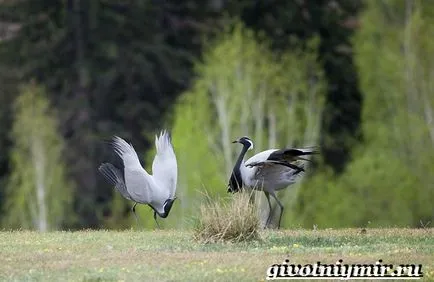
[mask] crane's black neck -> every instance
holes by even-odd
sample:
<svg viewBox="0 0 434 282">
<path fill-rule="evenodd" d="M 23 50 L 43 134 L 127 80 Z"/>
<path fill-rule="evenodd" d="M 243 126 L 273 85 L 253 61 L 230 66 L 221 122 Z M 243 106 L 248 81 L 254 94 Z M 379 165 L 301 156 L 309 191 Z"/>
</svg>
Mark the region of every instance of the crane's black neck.
<svg viewBox="0 0 434 282">
<path fill-rule="evenodd" d="M 241 170 L 240 168 L 243 162 L 244 157 L 249 148 L 249 145 L 244 145 L 243 143 L 243 149 L 242 149 L 234 167 L 231 175 L 228 187 L 228 192 L 230 192 L 234 193 L 239 191 L 243 186 L 243 184 L 241 174 Z"/>
</svg>

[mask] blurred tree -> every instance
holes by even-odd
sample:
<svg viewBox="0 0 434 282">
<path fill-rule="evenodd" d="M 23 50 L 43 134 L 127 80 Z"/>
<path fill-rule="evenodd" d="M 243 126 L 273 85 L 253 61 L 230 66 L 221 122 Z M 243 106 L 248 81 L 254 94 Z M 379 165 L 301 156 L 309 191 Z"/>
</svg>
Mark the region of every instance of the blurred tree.
<svg viewBox="0 0 434 282">
<path fill-rule="evenodd" d="M 364 1 L 356 0 L 280 1 L 276 0 L 264 1 L 256 1 L 243 0 L 239 1 L 228 1 L 225 7 L 231 15 L 239 16 L 248 27 L 258 31 L 264 31 L 270 39 L 270 44 L 273 49 L 282 51 L 292 47 L 299 48 L 301 43 L 307 44 L 312 37 L 319 37 L 318 61 L 321 63 L 327 83 L 327 92 L 324 111 L 322 113 L 321 140 L 321 147 L 325 163 L 331 166 L 335 172 L 341 173 L 351 158 L 351 150 L 361 139 L 361 113 L 362 97 L 359 89 L 357 75 L 353 60 L 351 37 L 358 25 L 357 15 Z M 300 40 L 288 40 L 288 38 L 296 38 Z"/>
<path fill-rule="evenodd" d="M 12 115 L 12 105 L 17 92 L 16 88 L 19 83 L 16 71 L 8 66 L 0 63 L 0 142 L 0 209 L 2 209 L 5 197 L 4 196 L 4 190 L 2 187 L 6 187 L 8 173 L 10 165 L 9 162 L 9 154 L 11 147 L 11 143 L 9 137 L 9 133 L 11 130 L 13 116 Z M 20 26 L 19 24 L 14 23 L 8 15 L 0 8 L 0 47 L 0 53 L 5 51 L 3 42 L 9 39 L 15 35 Z M 0 2 L 0 7 L 2 6 Z"/>
<path fill-rule="evenodd" d="M 385 151 L 391 157 L 397 157 L 409 174 L 415 177 L 412 186 L 407 209 L 411 211 L 412 217 L 407 223 L 418 227 L 421 220 L 425 222 L 434 219 L 434 207 L 432 203 L 434 199 L 434 173 L 434 128 L 433 124 L 434 94 L 433 72 L 434 66 L 434 39 L 431 35 L 434 31 L 434 4 L 429 2 L 408 0 L 404 2 L 378 3 L 374 1 L 368 1 L 369 7 L 362 18 L 364 26 L 356 38 L 357 50 L 356 57 L 361 76 L 361 85 L 366 97 L 366 106 L 363 112 L 364 124 L 363 128 L 367 139 L 367 146 L 375 146 Z M 398 207 L 395 211 L 398 215 L 403 212 L 405 206 Z M 387 172 L 396 177 L 396 171 L 390 170 Z M 400 193 L 405 200 L 405 193 Z"/>
<path fill-rule="evenodd" d="M 31 84 L 22 88 L 21 95 L 15 100 L 14 115 L 14 120 L 12 132 L 13 147 L 11 153 L 11 173 L 6 193 L 5 216 L 3 222 L 5 226 L 13 228 L 32 228 L 42 231 L 59 228 L 68 223 L 73 218 L 71 214 L 72 194 L 72 185 L 66 178 L 66 166 L 63 158 L 64 148 L 64 141 L 58 132 L 58 124 L 54 113 L 50 106 L 42 87 Z"/>
<path fill-rule="evenodd" d="M 211 193 L 226 194 L 228 180 L 235 160 L 240 148 L 230 143 L 231 141 L 247 134 L 255 141 L 254 153 L 276 146 L 314 145 L 319 137 L 320 124 L 325 86 L 322 73 L 316 61 L 316 41 L 311 41 L 305 51 L 298 50 L 291 53 L 278 54 L 270 51 L 266 39 L 258 40 L 252 31 L 246 29 L 239 23 L 227 29 L 208 45 L 203 57 L 203 62 L 198 62 L 196 68 L 198 77 L 191 89 L 182 95 L 175 108 L 173 139 L 179 162 L 179 194 L 182 202 L 187 202 L 180 207 L 183 214 L 191 214 L 195 206 L 187 203 L 200 200 L 200 191 L 205 189 Z M 283 191 L 280 196 L 288 200 Z"/>
<path fill-rule="evenodd" d="M 351 156 L 350 152 L 361 136 L 361 116 L 366 123 L 362 128 L 371 145 L 380 141 L 371 137 L 386 131 L 381 142 L 387 142 L 392 124 L 403 138 L 393 137 L 397 144 L 394 150 L 404 163 L 418 163 L 410 170 L 423 183 L 429 183 L 430 153 L 419 153 L 433 140 L 432 113 L 431 34 L 431 4 L 410 0 L 376 4 L 378 17 L 385 17 L 384 22 L 375 18 L 375 23 L 384 28 L 376 32 L 363 27 L 367 37 L 358 40 L 372 43 L 362 57 L 358 46 L 358 71 L 364 76 L 360 80 L 369 112 L 361 108 L 362 98 L 353 61 L 354 51 L 350 39 L 359 24 L 358 12 L 363 3 L 373 6 L 369 1 L 349 0 L 304 1 L 225 1 L 221 0 L 153 1 L 74 0 L 61 1 L 21 0 L 0 2 L 0 34 L 7 27 L 8 32 L 0 35 L 0 134 L 0 170 L 0 178 L 5 179 L 10 167 L 7 156 L 12 143 L 6 137 L 11 125 L 11 106 L 19 84 L 33 78 L 46 86 L 48 98 L 59 111 L 59 127 L 70 149 L 65 154 L 68 164 L 68 173 L 76 183 L 74 207 L 79 216 L 76 227 L 91 227 L 104 226 L 103 220 L 108 219 L 106 227 L 126 227 L 131 219 L 127 202 L 113 197 L 114 191 L 98 176 L 96 168 L 107 152 L 101 140 L 115 133 L 132 140 L 140 154 L 148 148 L 157 129 L 174 121 L 175 128 L 191 130 L 199 125 L 188 125 L 188 119 L 203 115 L 198 113 L 182 114 L 188 108 L 202 106 L 213 114 L 211 124 L 220 130 L 219 141 L 211 147 L 217 159 L 222 158 L 199 175 L 212 175 L 215 168 L 227 172 L 237 148 L 222 145 L 223 132 L 228 136 L 238 132 L 245 132 L 255 138 L 258 148 L 277 145 L 304 145 L 307 140 L 315 142 L 319 131 L 326 163 L 336 172 L 343 172 Z M 199 87 L 191 84 L 193 58 L 200 58 L 203 34 L 215 33 L 227 21 L 226 14 L 240 18 L 250 29 L 267 35 L 267 50 L 271 48 L 276 54 L 268 51 L 266 57 L 282 63 L 277 67 L 259 71 L 250 77 L 244 75 L 251 67 L 247 63 L 244 72 L 227 71 L 231 75 L 242 76 L 243 86 L 228 86 L 220 82 L 206 88 L 209 93 L 197 102 L 192 98 L 180 98 L 172 116 L 168 115 L 176 96 L 188 87 L 190 92 Z M 291 106 L 285 111 L 269 111 L 275 101 L 278 110 L 287 97 L 273 87 L 287 88 L 296 94 L 301 72 L 289 71 L 293 64 L 300 68 L 308 64 L 298 55 L 314 53 L 327 81 L 327 94 L 325 98 L 325 110 L 321 105 L 321 124 L 316 123 L 317 115 L 304 121 L 304 107 L 294 106 L 306 102 L 305 96 L 290 95 Z M 256 100 L 244 108 L 234 108 L 220 101 L 244 103 L 231 95 L 218 95 L 225 86 L 236 93 L 263 87 L 247 80 L 265 76 L 268 84 L 265 89 L 276 93 L 264 95 L 259 90 L 251 94 Z M 403 110 L 391 110 L 387 107 L 378 108 L 379 101 L 393 101 L 399 105 L 406 104 L 412 115 Z M 240 110 L 241 124 L 226 123 L 225 110 Z M 391 43 L 392 54 L 382 49 L 377 53 L 377 36 L 387 38 Z M 291 131 L 281 127 L 296 127 L 297 134 L 308 123 L 304 139 L 292 139 Z M 199 141 L 184 137 L 182 147 L 195 142 L 198 152 L 210 153 L 210 145 L 201 149 Z M 383 95 L 392 89 L 391 84 L 406 88 L 406 95 L 390 93 L 391 99 Z M 379 113 L 386 116 L 399 112 L 393 122 L 387 119 L 387 127 L 380 122 Z M 307 194 L 317 195 L 318 187 L 304 186 Z M 208 133 L 200 128 L 191 134 L 195 139 Z M 367 96 L 370 82 L 375 88 L 376 96 Z M 351 172 L 364 165 L 351 163 L 347 166 Z M 278 56 L 290 48 L 296 56 Z M 396 69 L 405 69 L 406 76 L 395 76 Z M 423 205 L 419 214 L 428 214 L 431 210 Z M 226 53 L 222 50 L 216 60 L 224 60 Z M 286 69 L 287 73 L 279 77 L 279 68 Z M 150 167 L 152 158 L 146 158 L 145 167 Z M 324 179 L 339 179 L 327 173 Z M 370 22 L 366 12 L 362 20 Z M 190 200 L 184 200 L 182 211 Z M 397 46 L 407 51 L 400 54 Z M 206 107 L 201 103 L 211 98 Z M 187 192 L 200 189 L 200 184 Z M 384 72 L 391 72 L 390 77 L 383 76 Z M 283 123 L 290 116 L 292 122 Z M 402 66 L 401 56 L 407 62 Z M 379 78 L 369 77 L 369 72 Z M 253 62 L 262 66 L 258 59 Z M 400 42 L 399 35 L 406 39 Z M 307 205 L 310 201 L 300 200 Z"/>
<path fill-rule="evenodd" d="M 102 216 L 121 218 L 110 213 L 116 210 L 123 214 L 129 207 L 111 209 L 113 189 L 108 187 L 98 175 L 96 167 L 103 159 L 104 148 L 101 140 L 115 134 L 131 139 L 141 152 L 149 145 L 149 133 L 162 126 L 162 116 L 169 108 L 175 96 L 188 85 L 191 76 L 192 57 L 199 54 L 200 34 L 207 30 L 207 18 L 212 8 L 202 9 L 201 5 L 192 5 L 193 1 L 137 1 L 133 2 L 76 0 L 56 1 L 25 0 L 21 1 L 5 1 L 0 3 L 0 12 L 3 20 L 19 26 L 18 32 L 0 43 L 0 70 L 8 70 L 14 80 L 25 81 L 33 79 L 47 86 L 48 97 L 59 112 L 60 129 L 68 144 L 69 151 L 65 152 L 70 174 L 77 184 L 75 194 L 75 210 L 79 215 L 78 227 L 101 227 Z M 2 114 L 9 112 L 8 105 L 2 105 Z M 7 129 L 6 119 L 2 120 L 1 128 Z M 0 166 L 7 170 L 7 165 L 2 165 L 0 157 Z"/>
<path fill-rule="evenodd" d="M 321 226 L 364 226 L 370 222 L 372 226 L 420 226 L 421 222 L 426 223 L 434 220 L 434 186 L 434 153 L 432 113 L 434 106 L 433 86 L 434 50 L 433 27 L 434 4 L 424 1 L 410 1 L 394 2 L 366 1 L 367 7 L 361 18 L 361 29 L 356 35 L 354 43 L 356 52 L 355 57 L 360 76 L 360 85 L 364 94 L 363 131 L 366 141 L 357 148 L 354 159 L 342 177 L 333 179 L 326 175 L 318 176 L 300 196 L 298 219 L 306 226 L 317 224 Z M 319 198 L 318 191 L 328 196 Z"/>
<path fill-rule="evenodd" d="M 0 66 L 0 85 L 2 86 L 0 89 L 0 187 L 6 187 L 7 179 L 7 175 L 5 172 L 9 171 L 9 160 L 8 155 L 10 151 L 11 146 L 11 142 L 9 138 L 9 133 L 11 129 L 12 123 L 12 112 L 11 105 L 16 95 L 14 82 L 15 83 L 17 82 L 13 79 L 13 75 L 11 75 L 9 70 Z M 2 209 L 5 197 L 4 196 L 4 189 L 0 188 L 0 210 Z"/>
</svg>

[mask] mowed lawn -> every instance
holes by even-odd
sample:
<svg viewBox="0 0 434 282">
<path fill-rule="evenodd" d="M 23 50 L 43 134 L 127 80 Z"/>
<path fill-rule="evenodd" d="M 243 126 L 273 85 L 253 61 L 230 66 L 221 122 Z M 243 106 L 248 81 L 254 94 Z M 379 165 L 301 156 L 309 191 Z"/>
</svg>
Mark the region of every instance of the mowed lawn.
<svg viewBox="0 0 434 282">
<path fill-rule="evenodd" d="M 265 281 L 267 268 L 271 265 L 288 259 L 295 264 L 312 264 L 318 261 L 322 263 L 334 263 L 341 258 L 346 263 L 373 263 L 381 258 L 384 264 L 422 264 L 425 281 L 434 281 L 434 228 L 429 229 L 367 229 L 365 233 L 358 229 L 332 230 L 296 230 L 266 231 L 261 234 L 262 240 L 253 242 L 204 244 L 194 241 L 192 232 L 171 230 L 151 231 L 90 231 L 41 233 L 24 231 L 8 232 L 0 232 L 0 279 L 10 281 L 158 281 Z"/>
</svg>

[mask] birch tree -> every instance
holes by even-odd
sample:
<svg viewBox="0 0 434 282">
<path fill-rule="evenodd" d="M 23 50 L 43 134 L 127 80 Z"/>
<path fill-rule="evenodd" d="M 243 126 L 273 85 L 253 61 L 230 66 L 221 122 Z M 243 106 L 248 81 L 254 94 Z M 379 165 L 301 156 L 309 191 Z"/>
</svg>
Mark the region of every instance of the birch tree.
<svg viewBox="0 0 434 282">
<path fill-rule="evenodd" d="M 433 129 L 434 87 L 434 40 L 432 36 L 434 32 L 434 6 L 431 2 L 407 0 L 400 5 L 392 2 L 382 5 L 374 1 L 369 1 L 369 8 L 364 16 L 366 27 L 358 37 L 360 44 L 358 62 L 359 68 L 362 74 L 362 88 L 366 94 L 366 106 L 363 115 L 366 121 L 363 128 L 369 139 L 370 145 L 379 147 L 392 156 L 398 156 L 400 162 L 404 164 L 409 174 L 415 176 L 411 203 L 401 207 L 399 212 L 405 209 L 414 216 L 409 224 L 418 225 L 420 220 L 432 220 L 434 210 L 428 199 L 434 199 L 433 179 L 434 155 Z M 376 61 L 371 65 L 363 60 L 369 57 Z M 383 107 L 378 107 L 380 100 Z"/>
<path fill-rule="evenodd" d="M 353 159 L 340 179 L 325 172 L 312 181 L 300 197 L 298 217 L 304 226 L 310 227 L 314 224 L 324 227 L 366 226 L 370 221 L 370 226 L 419 226 L 423 223 L 433 222 L 434 208 L 432 204 L 434 197 L 434 149 L 432 135 L 433 129 L 434 87 L 434 4 L 429 1 L 379 1 L 371 0 L 366 2 L 366 8 L 360 18 L 361 26 L 354 39 L 355 59 L 358 69 L 363 99 L 362 123 L 364 142 L 354 150 Z M 318 197 L 318 191 L 322 193 L 323 197 Z"/>
<path fill-rule="evenodd" d="M 56 117 L 46 97 L 43 87 L 32 84 L 22 87 L 21 93 L 16 99 L 14 106 L 14 119 L 11 137 L 13 148 L 11 154 L 11 173 L 6 193 L 5 226 L 13 228 L 35 229 L 41 231 L 51 230 L 61 228 L 71 211 L 72 195 L 71 183 L 66 179 L 66 168 L 62 156 L 64 149 L 64 141 L 58 133 Z"/>
</svg>

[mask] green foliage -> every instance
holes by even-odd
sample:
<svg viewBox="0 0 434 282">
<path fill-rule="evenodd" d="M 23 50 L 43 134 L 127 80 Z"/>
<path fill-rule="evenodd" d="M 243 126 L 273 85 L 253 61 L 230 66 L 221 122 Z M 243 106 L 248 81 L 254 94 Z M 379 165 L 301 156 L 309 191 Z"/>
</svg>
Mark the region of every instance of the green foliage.
<svg viewBox="0 0 434 282">
<path fill-rule="evenodd" d="M 431 16 L 434 6 L 429 2 L 416 1 L 411 5 L 400 5 L 396 2 L 367 1 L 367 8 L 361 18 L 361 28 L 354 40 L 356 54 L 355 58 L 359 71 L 361 87 L 364 94 L 363 121 L 363 133 L 366 141 L 356 148 L 353 160 L 348 166 L 344 174 L 339 177 L 324 172 L 312 179 L 300 193 L 295 217 L 304 226 L 318 225 L 322 227 L 337 226 L 365 226 L 369 223 L 373 226 L 419 226 L 433 221 L 434 209 L 434 143 L 433 111 L 434 107 L 433 83 L 434 53 L 434 40 L 432 35 L 434 23 Z"/>
<path fill-rule="evenodd" d="M 191 88 L 182 94 L 175 107 L 173 130 L 173 141 L 178 158 L 179 174 L 178 195 L 181 199 L 181 211 L 176 214 L 189 217 L 198 209 L 196 203 L 202 199 L 199 191 L 204 189 L 211 194 L 225 194 L 228 179 L 240 148 L 230 142 L 242 136 L 250 136 L 255 142 L 255 153 L 271 147 L 312 145 L 317 143 L 323 102 L 324 86 L 322 73 L 316 61 L 317 40 L 310 41 L 306 48 L 280 54 L 271 52 L 266 38 L 260 38 L 240 24 L 235 24 L 227 27 L 216 39 L 208 43 L 201 62 L 196 63 L 197 78 Z M 285 201 L 289 200 L 282 191 Z"/>
<path fill-rule="evenodd" d="M 49 229 L 57 229 L 68 223 L 73 219 L 71 215 L 72 193 L 72 183 L 66 179 L 66 168 L 63 156 L 65 147 L 63 139 L 59 135 L 56 117 L 46 97 L 44 88 L 31 84 L 22 87 L 20 96 L 16 99 L 14 107 L 14 121 L 11 136 L 13 147 L 10 155 L 11 159 L 12 170 L 6 192 L 5 215 L 3 225 L 9 228 L 23 228 L 38 229 L 42 231 Z"/>
<path fill-rule="evenodd" d="M 434 127 L 432 123 L 434 116 L 434 85 L 433 81 L 434 55 L 434 40 L 432 36 L 434 23 L 432 16 L 434 6 L 430 3 L 419 1 L 410 2 L 405 6 L 392 3 L 381 7 L 378 2 L 370 1 L 367 12 L 362 19 L 364 26 L 356 40 L 358 46 L 356 59 L 361 75 L 361 86 L 365 94 L 366 105 L 363 112 L 364 124 L 363 128 L 367 138 L 367 149 L 371 151 L 373 147 L 383 151 L 390 163 L 384 166 L 385 173 L 392 175 L 398 179 L 399 172 L 393 169 L 392 161 L 400 164 L 402 168 L 399 173 L 407 174 L 407 180 L 401 185 L 408 188 L 398 193 L 402 197 L 401 201 L 409 201 L 411 216 L 400 222 L 415 226 L 420 225 L 420 221 L 433 220 L 434 210 L 432 203 L 434 199 L 434 173 Z M 405 205 L 397 205 L 394 212 L 399 215 L 405 211 Z M 370 62 L 368 58 L 375 58 L 375 62 Z M 392 218 L 390 222 L 395 222 Z"/>
<path fill-rule="evenodd" d="M 324 172 L 316 176 L 305 184 L 300 191 L 300 198 L 297 202 L 297 210 L 301 210 L 300 217 L 294 216 L 294 220 L 303 226 L 310 227 L 316 225 L 321 228 L 328 227 L 368 226 L 372 227 L 387 226 L 406 226 L 413 222 L 418 224 L 419 219 L 414 217 L 414 205 L 419 195 L 414 191 L 419 189 L 413 186 L 417 183 L 417 179 L 413 174 L 409 174 L 406 165 L 397 158 L 387 152 L 378 149 L 356 154 L 356 159 L 350 163 L 345 172 L 339 177 L 333 176 L 333 174 Z"/>
<path fill-rule="evenodd" d="M 181 95 L 173 109 L 173 141 L 179 164 L 179 197 L 169 218 L 159 221 L 163 225 L 178 227 L 188 226 L 202 198 L 200 191 L 207 189 L 211 195 L 225 193 L 227 180 L 239 147 L 228 142 L 243 135 L 248 135 L 255 140 L 255 152 L 269 147 L 317 145 L 319 131 L 326 163 L 345 173 L 340 178 L 325 168 L 305 185 L 295 201 L 295 190 L 279 193 L 286 207 L 297 201 L 297 210 L 286 208 L 283 220 L 284 226 L 317 224 L 321 226 L 384 225 L 419 225 L 419 221 L 433 221 L 434 181 L 434 126 L 434 39 L 434 5 L 429 1 L 343 1 L 298 4 L 293 1 L 272 5 L 263 1 L 211 1 L 225 5 L 204 5 L 196 1 L 140 1 L 127 3 L 116 1 L 57 1 L 25 0 L 0 2 L 1 31 L 10 29 L 0 43 L 0 203 L 9 202 L 2 209 L 8 211 L 15 196 L 18 206 L 25 207 L 27 197 L 15 195 L 6 181 L 9 173 L 16 174 L 11 141 L 7 139 L 12 122 L 12 106 L 19 84 L 34 78 L 46 87 L 48 100 L 58 109 L 59 128 L 66 139 L 68 150 L 63 151 L 70 174 L 76 182 L 75 212 L 78 216 L 77 227 L 96 227 L 125 228 L 135 221 L 129 210 L 131 203 L 119 197 L 113 189 L 105 184 L 96 169 L 101 159 L 101 141 L 114 133 L 130 139 L 141 153 L 152 143 L 154 131 L 168 121 L 162 118 L 178 94 L 190 84 L 193 57 L 199 55 L 201 48 L 200 35 L 220 29 L 214 20 L 225 22 L 224 13 L 240 17 L 252 30 L 239 25 L 229 26 L 206 46 L 202 61 L 196 63 L 197 80 Z M 7 211 L 4 226 L 33 226 L 30 218 L 15 212 L 16 220 L 13 224 Z M 360 107 L 359 82 L 363 91 L 363 131 L 365 142 L 355 148 L 354 141 L 359 139 Z M 137 210 L 146 227 L 155 227 L 150 209 L 139 205 Z M 361 27 L 354 41 L 354 51 L 348 41 L 359 22 Z M 150 150 L 145 165 L 150 172 L 154 150 Z M 357 11 L 362 3 L 367 4 L 364 13 L 357 19 Z M 352 161 L 344 171 L 349 152 L 354 149 Z M 259 37 L 254 31 L 262 30 L 268 37 Z M 353 56 L 357 65 L 359 81 L 356 80 Z M 330 84 L 325 90 L 324 76 Z M 304 38 L 294 42 L 291 38 Z"/>
</svg>

